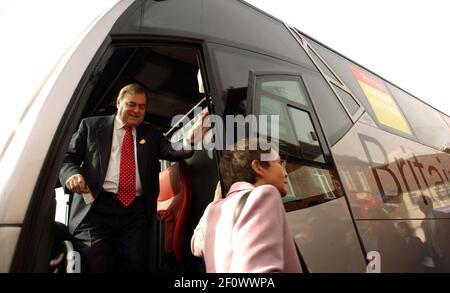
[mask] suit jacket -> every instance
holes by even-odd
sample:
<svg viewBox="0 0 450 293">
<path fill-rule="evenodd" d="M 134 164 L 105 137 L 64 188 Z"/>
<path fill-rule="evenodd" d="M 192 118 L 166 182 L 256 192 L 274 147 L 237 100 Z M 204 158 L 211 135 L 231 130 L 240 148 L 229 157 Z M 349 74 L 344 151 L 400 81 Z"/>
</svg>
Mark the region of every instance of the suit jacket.
<svg viewBox="0 0 450 293">
<path fill-rule="evenodd" d="M 68 150 L 65 155 L 62 167 L 59 174 L 60 181 L 63 186 L 69 177 L 78 173 L 83 175 L 95 199 L 102 189 L 110 158 L 113 130 L 115 115 L 111 116 L 93 117 L 82 120 L 78 130 L 72 137 Z M 158 129 L 143 121 L 136 129 L 136 143 L 138 164 L 143 193 L 150 217 L 156 210 L 156 198 L 159 193 L 159 178 L 160 166 L 159 159 L 175 161 L 192 156 L 193 152 L 187 154 L 184 150 L 176 151 L 172 148 L 171 144 Z M 93 204 L 85 204 L 82 194 L 74 194 L 71 204 L 69 219 L 69 230 L 72 234 L 85 216 Z M 138 143 L 142 141 L 146 143 Z"/>
<path fill-rule="evenodd" d="M 252 184 L 245 182 L 237 182 L 232 185 L 225 199 L 213 202 L 208 206 L 193 234 L 191 241 L 191 249 L 194 255 L 204 257 L 207 272 L 225 273 L 230 272 L 255 272 L 259 273 L 272 272 L 302 272 L 292 235 L 289 229 L 286 215 L 279 191 L 273 185 L 263 185 L 255 188 Z M 234 222 L 234 212 L 241 196 L 250 190 L 252 190 L 235 224 Z"/>
</svg>

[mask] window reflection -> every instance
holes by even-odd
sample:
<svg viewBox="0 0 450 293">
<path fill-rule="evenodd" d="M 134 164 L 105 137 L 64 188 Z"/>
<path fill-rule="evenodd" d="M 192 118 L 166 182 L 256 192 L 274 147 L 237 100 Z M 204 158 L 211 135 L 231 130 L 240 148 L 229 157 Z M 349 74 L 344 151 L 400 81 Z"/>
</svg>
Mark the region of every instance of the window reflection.
<svg viewBox="0 0 450 293">
<path fill-rule="evenodd" d="M 317 134 L 313 126 L 309 113 L 292 107 L 288 107 L 289 112 L 292 119 L 297 139 L 300 144 L 302 156 L 306 159 L 312 160 L 323 163 L 325 162 L 320 145 Z"/>
<path fill-rule="evenodd" d="M 260 115 L 277 115 L 279 119 L 279 135 L 280 139 L 285 141 L 293 145 L 299 145 L 295 137 L 292 127 L 291 123 L 289 122 L 287 113 L 284 104 L 274 99 L 272 99 L 266 96 L 261 95 Z M 275 122 L 271 118 L 267 131 L 263 128 L 260 129 L 260 134 L 267 136 L 271 136 L 275 125 L 271 125 Z"/>
<path fill-rule="evenodd" d="M 272 81 L 265 81 L 261 82 L 261 87 L 262 91 L 272 94 L 281 98 L 287 99 L 292 101 L 306 106 L 308 105 L 306 97 L 306 92 L 301 83 L 297 80 L 274 80 Z"/>
<path fill-rule="evenodd" d="M 313 198 L 318 203 L 334 199 L 340 194 L 334 184 L 334 175 L 330 169 L 309 166 L 292 159 L 288 159 L 287 162 L 286 170 L 288 174 L 287 186 L 288 194 L 284 197 L 283 201 L 286 202 L 301 200 L 308 198 Z"/>
</svg>

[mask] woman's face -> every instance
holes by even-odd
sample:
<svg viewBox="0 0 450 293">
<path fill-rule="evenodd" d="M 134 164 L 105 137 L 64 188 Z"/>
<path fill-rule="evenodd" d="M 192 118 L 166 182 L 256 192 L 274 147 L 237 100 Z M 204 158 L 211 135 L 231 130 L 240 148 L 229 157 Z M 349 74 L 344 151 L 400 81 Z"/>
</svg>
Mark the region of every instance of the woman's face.
<svg viewBox="0 0 450 293">
<path fill-rule="evenodd" d="M 269 166 L 261 168 L 263 169 L 261 180 L 266 184 L 270 184 L 276 187 L 279 191 L 282 196 L 287 194 L 286 184 L 287 186 L 287 173 L 285 169 L 284 162 L 285 161 L 281 160 L 279 154 L 275 151 L 272 150 L 271 153 L 270 159 L 268 162 Z"/>
</svg>

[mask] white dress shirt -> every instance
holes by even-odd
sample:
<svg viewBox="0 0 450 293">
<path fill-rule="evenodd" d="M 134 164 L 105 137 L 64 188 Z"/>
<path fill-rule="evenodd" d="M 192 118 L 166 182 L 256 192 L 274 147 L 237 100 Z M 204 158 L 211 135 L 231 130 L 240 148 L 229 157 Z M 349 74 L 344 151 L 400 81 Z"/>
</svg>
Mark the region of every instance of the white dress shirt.
<svg viewBox="0 0 450 293">
<path fill-rule="evenodd" d="M 105 191 L 117 194 L 118 190 L 118 186 L 120 170 L 120 162 L 122 142 L 125 132 L 124 125 L 116 115 L 114 121 L 114 125 L 113 134 L 110 157 L 103 187 Z M 136 129 L 132 127 L 132 133 L 134 142 L 134 146 L 136 173 L 136 196 L 142 195 L 142 187 L 139 172 L 137 156 L 136 141 Z"/>
</svg>

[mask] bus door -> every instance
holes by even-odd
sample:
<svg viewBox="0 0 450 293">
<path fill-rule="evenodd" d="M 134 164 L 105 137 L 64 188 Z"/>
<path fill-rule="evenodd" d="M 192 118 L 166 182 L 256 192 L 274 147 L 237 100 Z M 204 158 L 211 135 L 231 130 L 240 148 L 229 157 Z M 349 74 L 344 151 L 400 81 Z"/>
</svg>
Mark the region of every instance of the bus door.
<svg viewBox="0 0 450 293">
<path fill-rule="evenodd" d="M 311 101 L 315 97 L 310 97 L 307 84 L 305 83 L 301 73 L 261 72 L 250 71 L 249 78 L 246 113 L 256 113 L 259 119 L 258 128 L 259 135 L 266 136 L 270 139 L 278 138 L 280 156 L 287 161 L 286 170 L 288 174 L 288 193 L 283 199 L 288 216 L 290 227 L 296 243 L 310 272 L 364 272 L 366 265 L 363 249 L 358 238 L 355 228 L 327 143 Z"/>
</svg>

